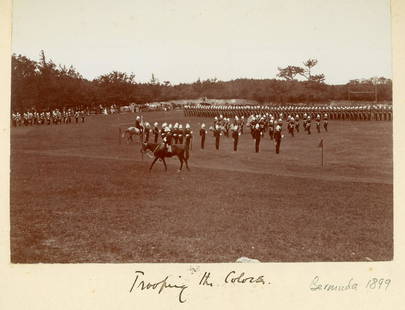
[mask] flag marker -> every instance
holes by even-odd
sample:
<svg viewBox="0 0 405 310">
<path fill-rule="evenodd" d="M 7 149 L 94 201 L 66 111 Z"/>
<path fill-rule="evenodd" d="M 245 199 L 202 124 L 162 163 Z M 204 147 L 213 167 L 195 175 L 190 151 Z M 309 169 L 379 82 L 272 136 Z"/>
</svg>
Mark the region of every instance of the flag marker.
<svg viewBox="0 0 405 310">
<path fill-rule="evenodd" d="M 322 138 L 318 146 L 319 147 L 323 148 L 322 149 L 321 154 L 322 152 L 321 163 L 322 168 L 324 165 L 324 153 L 323 155 L 324 151 L 323 153 L 324 147 L 324 142 Z"/>
</svg>

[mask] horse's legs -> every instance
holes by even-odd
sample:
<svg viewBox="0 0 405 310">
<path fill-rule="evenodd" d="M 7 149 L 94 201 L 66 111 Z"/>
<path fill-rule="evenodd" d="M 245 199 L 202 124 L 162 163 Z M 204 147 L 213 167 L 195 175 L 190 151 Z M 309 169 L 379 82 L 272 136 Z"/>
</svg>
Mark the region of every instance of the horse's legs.
<svg viewBox="0 0 405 310">
<path fill-rule="evenodd" d="M 185 157 L 184 159 L 186 166 L 187 170 L 189 171 L 190 170 L 188 166 L 188 161 Z"/>
<path fill-rule="evenodd" d="M 183 160 L 181 156 L 178 156 L 179 159 L 181 164 L 179 169 L 178 172 L 182 171 L 183 164 Z"/>
<path fill-rule="evenodd" d="M 162 157 L 162 161 L 163 161 L 165 168 L 166 173 L 167 171 L 167 167 L 164 157 Z"/>
<path fill-rule="evenodd" d="M 156 161 L 157 161 L 158 157 L 155 157 L 155 158 L 152 163 L 149 169 L 149 173 L 150 172 L 152 168 Z"/>
</svg>

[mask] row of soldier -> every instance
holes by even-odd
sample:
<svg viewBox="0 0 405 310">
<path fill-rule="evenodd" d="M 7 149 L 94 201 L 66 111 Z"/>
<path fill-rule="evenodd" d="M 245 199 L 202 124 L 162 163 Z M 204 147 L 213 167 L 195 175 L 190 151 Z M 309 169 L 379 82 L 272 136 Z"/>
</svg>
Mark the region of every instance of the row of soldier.
<svg viewBox="0 0 405 310">
<path fill-rule="evenodd" d="M 188 105 L 184 106 L 184 115 L 188 117 L 213 117 L 221 114 L 225 117 L 243 117 L 241 116 L 247 117 L 251 115 L 264 114 L 268 113 L 273 115 L 277 118 L 279 118 L 280 114 L 289 115 L 298 115 L 301 119 L 306 114 L 314 118 L 319 114 L 321 115 L 328 114 L 330 119 L 335 120 L 392 120 L 392 105 L 380 105 L 346 106 L 305 106 L 299 105 L 283 106 L 261 105 L 254 106 L 250 105 L 199 105 Z"/>
<path fill-rule="evenodd" d="M 244 116 L 240 117 L 236 116 L 232 119 L 224 117 L 220 115 L 214 118 L 213 126 L 206 129 L 206 126 L 203 122 L 199 131 L 200 141 L 200 146 L 202 150 L 205 148 L 205 141 L 209 130 L 215 139 L 215 148 L 219 151 L 221 135 L 225 135 L 227 137 L 232 136 L 233 142 L 233 149 L 236 153 L 239 141 L 239 136 L 243 134 L 245 125 L 250 129 L 250 133 L 255 142 L 255 152 L 259 152 L 261 139 L 265 138 L 265 132 L 268 131 L 270 140 L 274 140 L 276 153 L 280 153 L 281 140 L 283 136 L 282 132 L 284 125 L 284 114 L 279 114 L 280 118 L 276 119 L 272 114 L 267 113 L 262 115 L 252 115 L 245 121 Z M 149 122 L 144 122 L 138 115 L 135 122 L 135 126 L 142 134 L 143 138 L 143 142 L 147 143 L 153 135 L 153 143 L 158 143 L 159 135 L 164 145 L 170 149 L 171 144 L 184 144 L 188 149 L 193 137 L 193 132 L 190 125 L 186 123 L 184 130 L 182 124 L 177 123 L 173 124 L 163 123 L 159 129 L 159 123 L 155 122 L 152 127 Z M 300 120 L 299 115 L 287 115 L 286 120 L 286 125 L 288 133 L 292 136 L 300 131 Z M 321 132 L 321 122 L 323 122 L 323 129 L 328 132 L 328 115 L 324 114 L 322 118 L 318 113 L 315 118 L 315 123 L 318 134 Z M 309 135 L 311 134 L 311 116 L 304 113 L 302 123 L 303 130 Z"/>
<path fill-rule="evenodd" d="M 27 111 L 21 114 L 18 112 L 12 113 L 11 119 L 14 127 L 25 126 L 43 125 L 60 124 L 68 124 L 73 122 L 73 119 L 77 123 L 81 122 L 85 122 L 85 118 L 86 114 L 84 110 L 65 109 L 61 110 L 57 109 L 53 109 L 55 110 L 38 112 L 36 111 Z"/>
</svg>

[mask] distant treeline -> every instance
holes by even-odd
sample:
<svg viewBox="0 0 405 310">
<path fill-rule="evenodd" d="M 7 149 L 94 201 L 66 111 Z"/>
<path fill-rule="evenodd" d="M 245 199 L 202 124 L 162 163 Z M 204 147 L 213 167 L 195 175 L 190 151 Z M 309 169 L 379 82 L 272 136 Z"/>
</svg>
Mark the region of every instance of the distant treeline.
<svg viewBox="0 0 405 310">
<path fill-rule="evenodd" d="M 45 57 L 43 50 L 38 62 L 21 55 L 12 55 L 12 82 L 11 105 L 12 111 L 22 111 L 34 108 L 38 110 L 45 110 L 60 107 L 75 107 L 79 106 L 94 108 L 100 106 L 109 106 L 113 104 L 121 106 L 133 103 L 141 104 L 149 102 L 188 99 L 197 99 L 203 97 L 221 99 L 245 99 L 254 100 L 260 103 L 288 104 L 303 103 L 312 104 L 334 100 L 375 101 L 375 89 L 378 101 L 392 101 L 392 81 L 383 77 L 359 80 L 352 80 L 344 85 L 329 85 L 324 83 L 322 79 L 309 79 L 305 81 L 299 81 L 293 78 L 277 79 L 239 79 L 228 81 L 220 81 L 216 79 L 198 80 L 193 83 L 185 83 L 173 85 L 168 81 L 160 82 L 153 75 L 149 83 L 136 83 L 135 75 L 116 71 L 100 76 L 90 81 L 86 79 L 72 66 L 57 65 Z"/>
</svg>

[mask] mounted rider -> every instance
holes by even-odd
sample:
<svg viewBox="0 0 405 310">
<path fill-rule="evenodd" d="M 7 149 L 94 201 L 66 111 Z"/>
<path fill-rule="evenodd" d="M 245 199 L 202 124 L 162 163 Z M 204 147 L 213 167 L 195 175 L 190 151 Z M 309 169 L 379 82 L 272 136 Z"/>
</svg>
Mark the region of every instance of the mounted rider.
<svg viewBox="0 0 405 310">
<path fill-rule="evenodd" d="M 155 150 L 154 151 L 154 155 L 157 156 L 157 153 L 161 150 L 166 150 L 170 153 L 172 152 L 172 148 L 171 148 L 173 137 L 171 130 L 169 126 L 166 126 L 162 132 L 162 142 L 156 146 Z"/>
<path fill-rule="evenodd" d="M 140 116 L 136 116 L 135 125 L 134 127 L 138 129 L 142 135 L 144 129 L 143 124 L 143 120 Z"/>
</svg>

